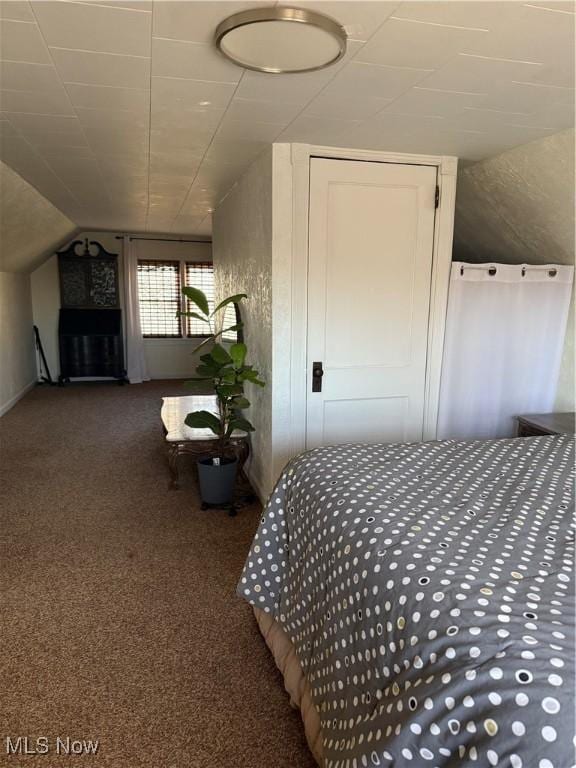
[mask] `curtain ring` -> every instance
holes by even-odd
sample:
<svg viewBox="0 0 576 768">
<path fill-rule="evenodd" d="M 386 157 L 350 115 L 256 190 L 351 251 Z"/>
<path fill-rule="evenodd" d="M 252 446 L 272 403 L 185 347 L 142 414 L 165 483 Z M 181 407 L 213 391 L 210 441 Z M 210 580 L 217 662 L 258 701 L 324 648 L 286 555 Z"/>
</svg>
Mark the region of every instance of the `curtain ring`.
<svg viewBox="0 0 576 768">
<path fill-rule="evenodd" d="M 488 271 L 488 272 L 490 276 L 494 276 L 497 272 L 497 271 L 496 267 L 490 267 Z"/>
<path fill-rule="evenodd" d="M 463 264 L 460 268 L 460 275 L 463 276 L 464 274 L 464 268 Z"/>
<path fill-rule="evenodd" d="M 548 271 L 549 278 L 550 277 L 555 277 L 557 274 L 557 269 L 552 269 Z"/>
<path fill-rule="evenodd" d="M 523 278 L 526 274 L 526 267 L 524 266 L 522 268 L 521 275 Z"/>
</svg>

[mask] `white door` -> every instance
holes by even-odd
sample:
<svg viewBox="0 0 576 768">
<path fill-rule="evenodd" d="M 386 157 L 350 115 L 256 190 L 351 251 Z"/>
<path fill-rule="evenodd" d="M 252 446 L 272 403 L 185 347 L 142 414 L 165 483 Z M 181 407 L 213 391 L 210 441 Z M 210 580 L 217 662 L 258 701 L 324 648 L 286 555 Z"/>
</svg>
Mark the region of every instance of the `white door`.
<svg viewBox="0 0 576 768">
<path fill-rule="evenodd" d="M 307 361 L 307 447 L 346 442 L 380 442 L 422 440 L 423 431 L 427 345 L 435 212 L 436 171 L 434 167 L 312 158 L 311 163 L 310 194 Z M 312 376 L 322 364 L 323 376 Z"/>
</svg>

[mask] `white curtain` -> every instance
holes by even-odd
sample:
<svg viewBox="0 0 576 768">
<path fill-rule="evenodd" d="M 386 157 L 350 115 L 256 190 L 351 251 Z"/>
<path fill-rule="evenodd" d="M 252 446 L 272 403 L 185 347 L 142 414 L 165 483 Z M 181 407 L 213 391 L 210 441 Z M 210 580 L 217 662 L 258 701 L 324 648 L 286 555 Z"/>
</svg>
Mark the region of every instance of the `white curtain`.
<svg viewBox="0 0 576 768">
<path fill-rule="evenodd" d="M 143 340 L 140 322 L 137 276 L 137 257 L 131 239 L 126 235 L 123 240 L 123 267 L 125 299 L 126 358 L 127 376 L 131 383 L 141 383 L 150 379 L 148 374 Z"/>
<path fill-rule="evenodd" d="M 574 268 L 560 265 L 536 265 L 472 264 L 453 262 L 451 273 L 442 374 L 437 435 L 439 439 L 456 438 L 491 438 L 513 436 L 516 428 L 515 415 L 551 412 L 553 408 L 567 322 Z"/>
</svg>

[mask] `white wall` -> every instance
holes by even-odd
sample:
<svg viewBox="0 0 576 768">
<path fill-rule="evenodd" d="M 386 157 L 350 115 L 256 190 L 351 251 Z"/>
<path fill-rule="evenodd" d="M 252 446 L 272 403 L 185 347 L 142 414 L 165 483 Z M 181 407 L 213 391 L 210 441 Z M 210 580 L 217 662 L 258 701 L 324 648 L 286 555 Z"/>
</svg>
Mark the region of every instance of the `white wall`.
<svg viewBox="0 0 576 768">
<path fill-rule="evenodd" d="M 58 327 L 59 289 L 58 266 L 55 257 L 51 257 L 30 275 L 33 316 L 34 324 L 38 326 L 42 344 L 49 370 L 52 377 L 56 381 L 59 372 L 58 355 Z"/>
<path fill-rule="evenodd" d="M 34 320 L 39 329 L 47 360 L 53 378 L 57 378 L 59 371 L 58 338 L 58 320 L 60 305 L 60 298 L 57 255 L 53 255 L 40 267 L 32 273 L 32 297 Z M 192 350 L 198 342 L 193 339 L 146 339 L 144 343 L 149 373 L 152 379 L 177 378 L 185 378 L 193 374 L 195 364 Z M 193 261 L 211 261 L 211 243 L 199 243 L 169 242 L 154 240 L 136 240 L 132 243 L 138 250 L 138 257 L 145 259 L 163 259 Z M 117 238 L 116 233 L 102 232 L 81 232 L 74 239 L 82 240 L 86 238 L 100 242 L 107 251 L 118 254 L 121 304 L 124 310 L 123 269 L 123 240 Z"/>
<path fill-rule="evenodd" d="M 456 260 L 477 262 L 492 261 L 508 263 L 544 263 L 574 264 L 575 209 L 574 204 L 574 129 L 529 143 L 463 169 L 459 172 L 456 206 L 454 252 Z M 564 351 L 555 407 L 558 411 L 575 411 L 574 347 L 574 292 L 564 347 Z"/>
<path fill-rule="evenodd" d="M 8 166 L 0 161 L 0 415 L 6 412 L 36 381 L 36 369 L 30 271 L 40 265 L 50 252 L 75 231 L 75 225 L 33 187 Z"/>
<path fill-rule="evenodd" d="M 573 412 L 575 409 L 575 400 L 576 396 L 575 389 L 575 291 L 573 287 L 571 304 L 568 319 L 568 326 L 566 335 L 557 391 L 556 395 L 555 410 L 559 412 Z"/>
<path fill-rule="evenodd" d="M 144 344 L 149 375 L 153 379 L 185 378 L 193 375 L 197 361 L 192 351 L 199 343 L 199 339 L 145 339 Z M 212 262 L 212 248 L 211 243 L 160 242 L 149 240 L 134 240 L 133 245 L 137 250 L 137 257 L 141 259 L 164 259 L 184 261 Z"/>
<path fill-rule="evenodd" d="M 26 274 L 0 272 L 0 416 L 17 402 L 20 397 L 26 393 L 36 380 L 36 369 L 30 282 L 30 276 Z"/>
<path fill-rule="evenodd" d="M 272 375 L 273 369 L 272 199 L 272 148 L 259 156 L 216 210 L 213 217 L 213 253 L 216 289 L 219 297 L 241 292 L 249 294 L 241 307 L 245 341 L 248 348 L 248 362 L 258 368 L 267 384 L 264 389 L 248 385 L 246 393 L 253 406 L 246 413 L 256 430 L 251 436 L 252 448 L 249 472 L 252 482 L 261 496 L 266 496 L 273 487 L 273 394 L 275 383 Z"/>
</svg>

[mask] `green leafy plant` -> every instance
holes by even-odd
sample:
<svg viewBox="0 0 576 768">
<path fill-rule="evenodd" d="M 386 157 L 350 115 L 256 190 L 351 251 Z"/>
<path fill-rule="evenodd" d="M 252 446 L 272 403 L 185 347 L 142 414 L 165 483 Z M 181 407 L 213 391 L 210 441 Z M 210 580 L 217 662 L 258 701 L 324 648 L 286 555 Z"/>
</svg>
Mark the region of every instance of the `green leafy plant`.
<svg viewBox="0 0 576 768">
<path fill-rule="evenodd" d="M 248 296 L 244 293 L 233 295 L 224 299 L 210 312 L 208 300 L 205 294 L 199 289 L 192 287 L 185 287 L 181 290 L 190 303 L 194 305 L 196 309 L 193 311 L 187 311 L 179 313 L 185 316 L 192 317 L 205 323 L 207 328 L 206 338 L 196 347 L 195 351 L 208 344 L 213 343 L 225 333 L 228 331 L 236 331 L 242 329 L 242 323 L 236 323 L 224 329 L 225 312 L 227 305 L 239 303 Z"/>
<path fill-rule="evenodd" d="M 200 363 L 196 369 L 196 376 L 185 383 L 188 387 L 205 389 L 210 384 L 216 395 L 218 407 L 218 415 L 204 410 L 189 413 L 184 421 L 191 428 L 209 428 L 219 439 L 219 456 L 224 457 L 228 452 L 232 435 L 235 430 L 250 432 L 254 431 L 253 425 L 241 414 L 251 405 L 244 393 L 244 386 L 248 382 L 261 387 L 265 387 L 265 382 L 261 380 L 259 372 L 246 363 L 247 348 L 244 343 L 234 343 L 227 349 L 218 342 L 224 332 L 241 329 L 241 324 L 236 324 L 224 329 L 224 314 L 227 306 L 247 298 L 247 294 L 237 294 L 222 300 L 211 313 L 205 293 L 196 288 L 184 287 L 182 292 L 196 309 L 182 313 L 205 322 L 209 333 L 195 351 L 208 344 L 212 344 L 210 350 L 200 356 Z"/>
</svg>

